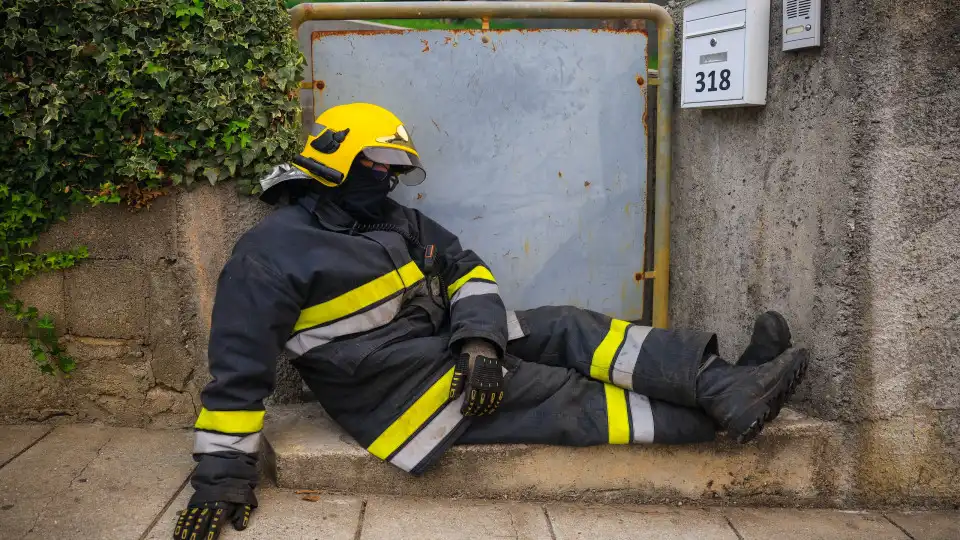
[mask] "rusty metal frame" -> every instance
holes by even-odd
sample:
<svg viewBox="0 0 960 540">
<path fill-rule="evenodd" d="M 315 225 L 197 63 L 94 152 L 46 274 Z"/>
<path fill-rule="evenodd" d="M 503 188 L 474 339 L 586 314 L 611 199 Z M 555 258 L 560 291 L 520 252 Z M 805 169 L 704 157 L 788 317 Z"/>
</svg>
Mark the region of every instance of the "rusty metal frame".
<svg viewBox="0 0 960 540">
<path fill-rule="evenodd" d="M 429 19 L 436 18 L 471 18 L 483 20 L 486 29 L 490 19 L 641 19 L 654 21 L 657 25 L 659 71 L 649 73 L 649 84 L 658 86 L 657 96 L 654 214 L 654 270 L 642 272 L 641 278 L 653 279 L 652 322 L 654 327 L 667 328 L 669 323 L 670 202 L 673 90 L 674 22 L 667 10 L 659 5 L 643 3 L 557 2 L 530 2 L 427 1 L 423 2 L 329 3 L 300 4 L 289 10 L 295 35 L 303 22 L 311 20 Z"/>
</svg>

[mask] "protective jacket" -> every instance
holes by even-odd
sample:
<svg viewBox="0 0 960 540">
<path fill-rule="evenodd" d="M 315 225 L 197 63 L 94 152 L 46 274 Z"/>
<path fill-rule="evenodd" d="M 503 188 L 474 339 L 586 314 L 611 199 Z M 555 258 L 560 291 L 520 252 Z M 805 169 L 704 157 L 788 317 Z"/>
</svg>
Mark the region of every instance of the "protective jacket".
<svg viewBox="0 0 960 540">
<path fill-rule="evenodd" d="M 264 418 L 263 400 L 273 391 L 276 359 L 283 350 L 329 415 L 369 452 L 408 472 L 419 475 L 453 443 L 519 443 L 576 445 L 647 443 L 677 444 L 713 440 L 717 425 L 697 407 L 696 377 L 706 355 L 716 353 L 716 337 L 709 333 L 650 328 L 574 307 L 547 307 L 515 312 L 506 311 L 493 275 L 474 252 L 462 249 L 455 236 L 417 211 L 387 200 L 382 224 L 360 226 L 330 198 L 309 193 L 293 204 L 273 212 L 239 241 L 219 280 L 208 355 L 213 379 L 201 394 L 203 408 L 197 421 L 194 457 L 200 462 L 191 480 L 196 490 L 190 505 L 216 501 L 256 505 L 253 489 L 259 476 L 256 464 Z M 460 413 L 464 396 L 449 398 L 459 344 L 477 337 L 498 348 L 506 374 L 503 400 L 493 416 L 465 417 Z"/>
<path fill-rule="evenodd" d="M 474 252 L 462 249 L 455 236 L 419 212 L 388 200 L 384 223 L 363 227 L 333 203 L 313 193 L 272 213 L 238 242 L 219 279 L 209 347 L 209 365 L 213 380 L 202 392 L 203 408 L 197 420 L 194 454 L 199 464 L 193 477 L 194 503 L 211 500 L 250 503 L 257 476 L 256 463 L 264 417 L 263 400 L 273 392 L 276 360 L 283 350 L 334 419 L 368 451 L 410 472 L 419 473 L 464 430 L 458 402 L 447 403 L 457 345 L 467 338 L 483 338 L 504 352 L 508 335 L 507 315 L 492 274 Z M 392 354 L 366 361 L 389 345 Z"/>
</svg>

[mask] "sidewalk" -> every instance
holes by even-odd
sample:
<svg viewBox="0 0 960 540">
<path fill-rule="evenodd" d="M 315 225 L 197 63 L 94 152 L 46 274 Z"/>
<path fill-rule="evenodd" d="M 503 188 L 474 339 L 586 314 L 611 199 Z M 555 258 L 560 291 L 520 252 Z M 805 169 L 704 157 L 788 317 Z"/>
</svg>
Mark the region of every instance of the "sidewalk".
<svg viewBox="0 0 960 540">
<path fill-rule="evenodd" d="M 664 507 L 435 499 L 302 493 L 266 487 L 259 492 L 261 507 L 254 513 L 249 530 L 239 533 L 228 527 L 223 539 L 321 539 L 325 540 L 416 539 L 636 539 L 640 538 L 744 540 L 761 539 L 868 539 L 957 540 L 960 536 L 960 512 L 881 513 L 816 510 Z M 189 454 L 193 435 L 187 431 L 156 431 L 71 424 L 53 429 L 47 426 L 0 426 L 0 539 L 170 539 L 176 511 L 183 507 L 192 490 L 186 483 L 193 464 Z"/>
</svg>

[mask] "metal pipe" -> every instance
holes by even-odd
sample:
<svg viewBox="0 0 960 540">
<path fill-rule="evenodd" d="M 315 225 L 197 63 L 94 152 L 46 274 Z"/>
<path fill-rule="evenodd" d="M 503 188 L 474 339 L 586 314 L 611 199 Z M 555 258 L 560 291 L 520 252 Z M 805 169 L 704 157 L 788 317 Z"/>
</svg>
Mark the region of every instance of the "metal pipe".
<svg viewBox="0 0 960 540">
<path fill-rule="evenodd" d="M 647 19 L 657 21 L 659 27 L 669 25 L 672 32 L 673 22 L 667 10 L 659 5 L 640 3 L 572 2 L 483 2 L 465 1 L 461 2 L 410 2 L 326 3 L 300 4 L 289 10 L 295 30 L 305 20 L 356 20 L 389 18 L 396 19 L 455 18 L 525 19 L 534 18 L 608 19 Z"/>
<path fill-rule="evenodd" d="M 654 277 L 652 322 L 655 327 L 666 328 L 669 324 L 669 280 L 671 161 L 672 138 L 674 22 L 668 11 L 659 5 L 642 3 L 572 2 L 487 2 L 463 1 L 459 2 L 393 2 L 300 4 L 289 10 L 295 34 L 303 22 L 309 20 L 423 19 L 430 18 L 529 19 L 542 18 L 565 19 L 643 19 L 656 21 L 658 30 L 659 83 L 657 87 L 656 168 L 654 207 L 655 218 L 654 235 Z"/>
<path fill-rule="evenodd" d="M 658 22 L 658 76 L 656 160 L 655 195 L 654 256 L 654 269 L 656 276 L 654 282 L 652 323 L 654 327 L 667 328 L 669 324 L 670 214 L 671 196 L 672 143 L 673 77 L 674 24 L 668 13 L 668 21 L 664 23 Z"/>
</svg>

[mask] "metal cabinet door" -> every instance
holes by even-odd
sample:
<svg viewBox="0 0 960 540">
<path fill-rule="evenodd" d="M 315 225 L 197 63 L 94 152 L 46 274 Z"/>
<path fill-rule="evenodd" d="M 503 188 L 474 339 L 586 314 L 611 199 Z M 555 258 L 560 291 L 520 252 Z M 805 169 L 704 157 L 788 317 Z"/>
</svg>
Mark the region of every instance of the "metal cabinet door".
<svg viewBox="0 0 960 540">
<path fill-rule="evenodd" d="M 415 187 L 399 186 L 392 196 L 401 203 L 420 210 L 460 237 L 462 245 L 479 253 L 496 277 L 507 307 L 520 309 L 552 304 L 570 304 L 625 318 L 641 317 L 643 282 L 636 278 L 644 268 L 647 170 L 646 98 L 646 35 L 640 32 L 544 30 L 536 31 L 509 30 L 488 32 L 415 31 L 315 34 L 312 49 L 313 77 L 323 89 L 316 92 L 318 113 L 329 106 L 356 101 L 374 102 L 395 112 L 409 128 L 427 171 L 427 182 Z"/>
</svg>

